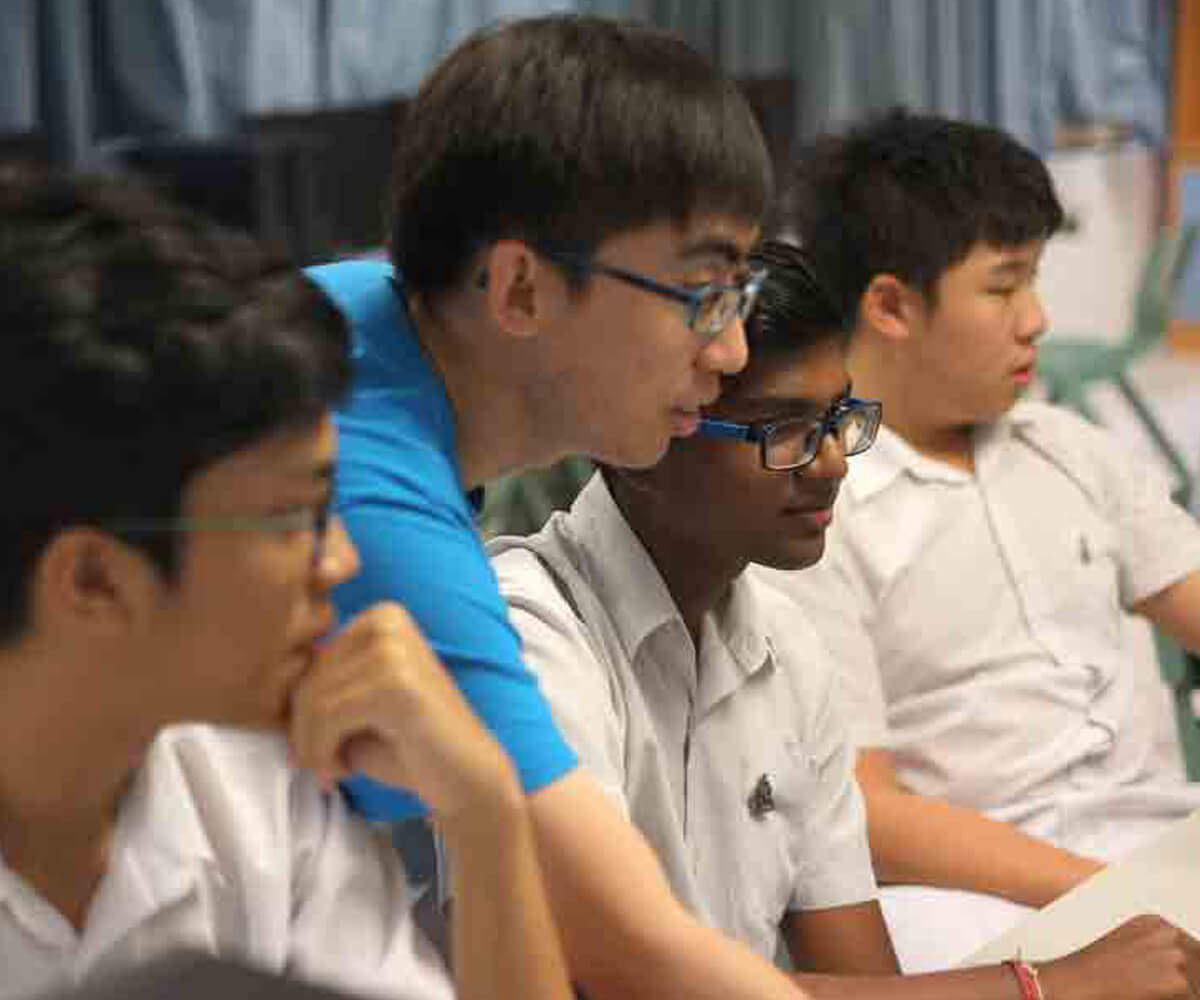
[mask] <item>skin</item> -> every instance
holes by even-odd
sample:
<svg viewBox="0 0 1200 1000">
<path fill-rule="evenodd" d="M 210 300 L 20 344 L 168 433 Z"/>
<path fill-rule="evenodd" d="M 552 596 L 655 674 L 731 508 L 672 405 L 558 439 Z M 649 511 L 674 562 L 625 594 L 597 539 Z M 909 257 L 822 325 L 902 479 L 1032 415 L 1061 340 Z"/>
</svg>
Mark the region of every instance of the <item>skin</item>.
<svg viewBox="0 0 1200 1000">
<path fill-rule="evenodd" d="M 932 299 L 889 274 L 876 275 L 863 294 L 859 328 L 873 330 L 873 336 L 854 336 L 849 363 L 857 385 L 884 401 L 887 424 L 922 452 L 968 470 L 973 469 L 972 440 L 975 428 L 1007 413 L 1028 386 L 1036 359 L 1036 343 L 1046 330 L 1046 316 L 1033 285 L 1045 243 L 1036 240 L 1018 247 L 998 248 L 980 245 L 941 276 Z"/>
<path fill-rule="evenodd" d="M 758 449 L 739 442 L 701 438 L 677 443 L 658 466 L 645 472 L 616 472 L 610 478 L 618 505 L 659 569 L 699 649 L 702 618 L 717 605 L 733 581 L 751 561 L 779 569 L 800 569 L 821 559 L 828 519 L 811 511 L 831 508 L 848 465 L 835 439 L 827 436 L 814 463 L 792 474 L 762 470 Z M 991 967 L 899 978 L 896 958 L 877 902 L 788 914 L 780 925 L 801 985 L 811 995 L 821 997 L 909 997 L 930 1000 L 966 996 L 1008 1000 L 1017 987 L 1010 969 Z M 1157 917 L 1138 917 L 1076 955 L 1039 966 L 1048 998 L 1189 997 L 1189 982 L 1200 982 L 1200 946 Z M 776 354 L 752 363 L 708 412 L 722 419 L 745 421 L 818 413 L 849 391 L 849 379 L 841 346 L 833 338 L 794 354 Z"/>
<path fill-rule="evenodd" d="M 687 327 L 682 305 L 604 276 L 594 276 L 582 290 L 571 291 L 561 271 L 519 240 L 504 240 L 481 251 L 467 281 L 434 303 L 415 297 L 409 302 L 419 338 L 441 375 L 454 408 L 464 489 L 522 468 L 549 464 L 569 453 L 583 453 L 629 466 L 645 466 L 660 458 L 673 438 L 690 436 L 701 408 L 717 397 L 722 377 L 741 370 L 746 362 L 746 337 L 739 321 L 706 343 Z M 652 850 L 638 832 L 618 814 L 590 777 L 578 769 L 528 797 L 541 865 L 572 978 L 592 1000 L 677 997 L 692 1000 L 804 996 L 786 977 L 747 948 L 697 923 L 674 898 Z M 602 241 L 596 258 L 672 285 L 731 280 L 741 269 L 758 232 L 754 222 L 701 214 L 682 228 L 661 222 Z"/>
<path fill-rule="evenodd" d="M 979 244 L 941 276 L 930 296 L 889 274 L 876 275 L 863 293 L 848 363 L 859 392 L 883 401 L 886 424 L 923 454 L 973 473 L 974 432 L 1007 413 L 1028 387 L 1038 339 L 1046 330 L 1046 317 L 1034 285 L 1044 243 L 1034 241 L 1010 248 Z M 886 749 L 872 748 L 860 752 L 857 774 L 866 799 L 872 854 L 881 880 L 958 888 L 1001 896 L 1035 907 L 1043 906 L 1099 870 L 1101 863 L 1057 848 L 971 810 L 911 794 L 898 780 L 894 759 Z M 1134 941 L 1150 941 L 1165 965 L 1163 978 L 1128 987 L 1131 995 L 1188 996 L 1182 969 L 1197 983 L 1195 941 L 1158 918 L 1138 918 L 1065 963 L 1047 965 L 1048 983 L 1058 978 L 1066 995 L 1119 995 L 1117 956 Z M 1192 650 L 1200 649 L 1200 579 L 1192 575 L 1134 607 Z M 932 841 L 944 846 L 935 853 L 922 848 Z"/>
<path fill-rule="evenodd" d="M 168 581 L 143 554 L 96 528 L 69 529 L 53 538 L 33 573 L 32 625 L 15 643 L 0 649 L 0 837 L 6 861 L 81 931 L 105 871 L 122 797 L 160 728 L 192 721 L 284 731 L 294 760 L 330 782 L 350 767 L 417 790 L 430 804 L 463 879 L 454 925 L 461 940 L 487 941 L 490 947 L 456 951 L 455 976 L 459 996 L 528 995 L 566 999 L 571 993 L 540 877 L 528 809 L 509 759 L 479 723 L 402 608 L 385 604 L 372 608 L 326 642 L 334 623 L 330 591 L 357 571 L 358 555 L 336 520 L 315 563 L 313 530 L 229 532 L 197 531 L 184 538 L 177 578 Z M 201 470 L 185 490 L 181 514 L 200 518 L 261 516 L 327 503 L 337 440 L 331 418 L 312 428 L 274 434 Z"/>
<path fill-rule="evenodd" d="M 700 408 L 717 398 L 721 377 L 739 371 L 747 361 L 744 331 L 738 322 L 707 343 L 687 327 L 683 305 L 603 275 L 593 275 L 581 290 L 571 291 L 562 270 L 522 242 L 500 241 L 481 254 L 472 274 L 486 274 L 485 290 L 470 282 L 434 305 L 415 298 L 413 308 L 419 337 L 442 374 L 455 410 L 464 483 L 470 487 L 524 467 L 544 465 L 568 454 L 581 453 L 629 466 L 645 466 L 659 460 L 673 437 L 691 434 Z M 610 238 L 597 247 L 595 258 L 680 287 L 730 280 L 744 268 L 745 256 L 758 232 L 753 225 L 724 217 L 698 218 L 682 229 L 664 222 Z"/>
</svg>

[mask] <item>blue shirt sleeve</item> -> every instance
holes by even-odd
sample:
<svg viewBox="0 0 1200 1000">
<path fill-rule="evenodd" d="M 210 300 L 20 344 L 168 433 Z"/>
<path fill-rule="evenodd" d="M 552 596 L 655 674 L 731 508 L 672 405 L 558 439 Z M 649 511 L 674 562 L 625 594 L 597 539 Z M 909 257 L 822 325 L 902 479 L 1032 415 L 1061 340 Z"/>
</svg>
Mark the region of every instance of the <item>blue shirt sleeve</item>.
<svg viewBox="0 0 1200 1000">
<path fill-rule="evenodd" d="M 418 377 L 398 386 L 369 374 L 356 384 L 351 399 L 339 416 L 338 510 L 361 556 L 360 574 L 337 589 L 334 597 L 343 622 L 381 600 L 396 601 L 408 610 L 476 712 L 510 754 L 527 792 L 543 787 L 576 767 L 576 757 L 560 735 L 534 675 L 524 666 L 520 644 L 474 523 L 445 434 L 439 434 L 439 407 L 445 402 L 442 388 Z M 344 786 L 351 805 L 370 819 L 399 820 L 426 811 L 415 795 L 358 776 Z"/>
</svg>

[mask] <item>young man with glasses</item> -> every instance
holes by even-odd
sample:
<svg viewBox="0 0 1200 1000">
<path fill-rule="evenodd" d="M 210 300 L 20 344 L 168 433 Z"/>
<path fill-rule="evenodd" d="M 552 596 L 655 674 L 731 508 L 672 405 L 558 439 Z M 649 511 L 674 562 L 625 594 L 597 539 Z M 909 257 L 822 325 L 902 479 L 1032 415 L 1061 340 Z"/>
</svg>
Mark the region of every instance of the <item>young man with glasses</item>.
<svg viewBox="0 0 1200 1000">
<path fill-rule="evenodd" d="M 671 895 L 652 852 L 575 763 L 524 660 L 475 526 L 468 494 L 500 475 L 577 453 L 636 467 L 657 461 L 671 439 L 695 433 L 701 408 L 717 397 L 721 380 L 746 362 L 742 324 L 757 284 L 745 261 L 770 195 L 770 163 L 752 113 L 734 85 L 678 39 L 646 27 L 572 15 L 510 22 L 472 37 L 452 52 L 419 88 L 400 131 L 391 199 L 390 264 L 351 261 L 312 270 L 353 323 L 356 385 L 340 416 L 339 508 L 362 555 L 363 571 L 337 593 L 339 608 L 350 613 L 384 598 L 408 607 L 470 702 L 513 757 L 528 793 L 552 904 L 574 980 L 592 1000 L 639 997 L 792 997 L 796 989 L 767 964 L 697 924 Z M 397 821 L 420 813 L 408 791 L 354 778 L 346 786 L 353 805 L 371 818 Z"/>
<path fill-rule="evenodd" d="M 392 849 L 344 806 L 332 783 L 348 759 L 379 780 L 412 785 L 430 805 L 457 869 L 456 938 L 489 944 L 455 951 L 454 984 L 463 996 L 532 996 L 565 1000 L 571 993 L 539 872 L 529 811 L 510 761 L 474 716 L 401 607 L 379 603 L 336 633 L 331 591 L 357 571 L 357 554 L 331 509 L 336 448 L 332 411 L 350 382 L 344 319 L 309 281 L 248 243 L 124 184 L 5 169 L 0 174 L 0 427 L 0 804 L 0 998 L 26 997 L 90 980 L 183 947 L 384 998 L 449 998 L 455 987 L 413 919 L 411 888 Z"/>
<path fill-rule="evenodd" d="M 1162 477 L 1106 433 L 1062 409 L 1020 399 L 1036 375 L 1037 343 L 1047 323 L 1034 283 L 1044 248 L 1064 216 L 1044 163 L 1012 138 L 990 127 L 897 111 L 816 143 L 796 168 L 795 226 L 855 324 L 848 365 L 858 388 L 884 401 L 886 425 L 874 450 L 850 474 L 823 564 L 804 574 L 768 574 L 798 602 L 844 671 L 877 872 L 900 887 L 883 895 L 905 965 L 935 968 L 964 958 L 1034 907 L 1045 905 L 1139 843 L 1200 807 L 1200 787 L 1185 783 L 1177 750 L 1168 759 L 1159 745 L 1178 746 L 1152 647 L 1128 613 L 1142 615 L 1192 650 L 1200 650 L 1200 529 L 1172 502 Z"/>
<path fill-rule="evenodd" d="M 1134 922 L 1078 954 L 1034 969 L 1023 962 L 902 979 L 875 894 L 862 799 L 854 778 L 855 753 L 838 690 L 837 668 L 790 601 L 746 571 L 751 562 L 792 571 L 820 560 L 848 456 L 868 451 L 880 426 L 881 404 L 851 395 L 842 318 L 799 249 L 769 242 L 750 258 L 768 272 L 761 296 L 747 324 L 751 363 L 706 411 L 696 438 L 675 442 L 658 466 L 638 472 L 607 467 L 587 485 L 568 513 L 555 515 L 536 536 L 497 539 L 490 545 L 497 573 L 534 669 L 573 748 L 614 803 L 651 841 L 677 894 L 701 918 L 768 957 L 786 952 L 803 988 L 822 997 L 1011 1000 L 1044 981 L 1046 996 L 1060 1000 L 1172 996 L 1171 964 L 1182 951 L 1157 928 Z"/>
</svg>

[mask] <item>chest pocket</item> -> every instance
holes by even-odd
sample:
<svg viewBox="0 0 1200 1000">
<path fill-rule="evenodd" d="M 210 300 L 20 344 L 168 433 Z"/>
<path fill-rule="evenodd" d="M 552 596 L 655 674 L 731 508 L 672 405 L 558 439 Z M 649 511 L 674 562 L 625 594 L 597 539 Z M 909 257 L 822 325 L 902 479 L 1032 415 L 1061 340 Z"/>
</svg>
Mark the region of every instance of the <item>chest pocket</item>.
<svg viewBox="0 0 1200 1000">
<path fill-rule="evenodd" d="M 1051 620 L 1062 628 L 1076 658 L 1088 664 L 1097 664 L 1112 656 L 1112 650 L 1120 648 L 1122 611 L 1119 592 L 1119 554 L 1115 530 L 1096 516 L 1084 518 L 1062 531 L 1054 546 L 1056 556 L 1052 570 L 1042 582 L 1049 592 Z"/>
<path fill-rule="evenodd" d="M 742 891 L 745 919 L 757 925 L 776 927 L 785 915 L 797 884 L 810 877 L 802 850 L 809 815 L 821 800 L 820 777 L 817 764 L 794 736 L 784 734 L 764 745 L 764 752 L 747 756 L 742 762 L 736 798 L 729 821 L 735 825 L 736 847 L 726 861 L 736 869 L 735 891 Z"/>
</svg>

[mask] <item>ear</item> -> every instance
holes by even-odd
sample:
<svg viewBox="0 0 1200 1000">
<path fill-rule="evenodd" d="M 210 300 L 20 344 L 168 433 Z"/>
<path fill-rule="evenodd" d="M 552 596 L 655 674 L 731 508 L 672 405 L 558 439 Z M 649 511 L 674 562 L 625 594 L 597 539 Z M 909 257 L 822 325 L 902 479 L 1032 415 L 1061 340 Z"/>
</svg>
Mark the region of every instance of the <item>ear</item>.
<svg viewBox="0 0 1200 1000">
<path fill-rule="evenodd" d="M 914 322 L 923 312 L 924 299 L 920 292 L 889 272 L 874 275 L 862 296 L 859 312 L 861 330 L 870 330 L 887 341 L 904 341 L 911 335 Z"/>
<path fill-rule="evenodd" d="M 490 246 L 483 257 L 484 279 L 489 314 L 495 325 L 510 336 L 520 338 L 535 336 L 552 321 L 566 301 L 566 285 L 563 276 L 526 243 L 518 240 L 500 240 Z"/>
<path fill-rule="evenodd" d="M 56 535 L 45 549 L 35 569 L 33 613 L 36 619 L 56 629 L 101 637 L 118 635 L 131 629 L 143 618 L 157 581 L 157 571 L 143 555 L 135 552 L 107 533 L 91 528 L 71 528 Z"/>
</svg>

